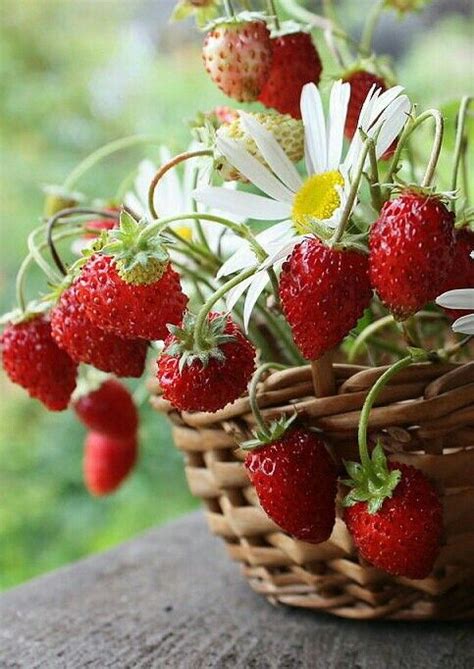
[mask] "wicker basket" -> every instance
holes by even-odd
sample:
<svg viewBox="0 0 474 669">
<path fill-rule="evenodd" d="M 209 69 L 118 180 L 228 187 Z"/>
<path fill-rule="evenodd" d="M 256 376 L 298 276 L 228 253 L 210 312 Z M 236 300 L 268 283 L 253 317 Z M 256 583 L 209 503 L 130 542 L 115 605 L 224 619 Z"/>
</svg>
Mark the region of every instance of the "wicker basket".
<svg viewBox="0 0 474 669">
<path fill-rule="evenodd" d="M 187 479 L 192 493 L 204 501 L 210 530 L 224 539 L 230 557 L 239 562 L 252 588 L 275 603 L 326 611 L 339 616 L 360 619 L 465 619 L 474 617 L 474 364 L 437 364 L 423 363 L 413 365 L 399 373 L 383 391 L 370 415 L 370 438 L 380 437 L 391 459 L 413 465 L 427 474 L 438 486 L 444 506 L 445 532 L 444 544 L 432 575 L 422 581 L 391 577 L 359 560 L 344 522 L 338 518 L 331 538 L 325 543 L 314 545 L 295 540 L 280 530 L 262 511 L 242 463 L 246 455 L 236 447 L 236 442 L 248 438 L 254 423 L 246 396 L 215 414 L 203 413 L 179 414 L 161 397 L 157 382 L 151 381 L 152 404 L 158 411 L 167 413 L 172 422 L 176 446 L 185 453 Z M 259 405 L 267 418 L 297 411 L 303 422 L 322 430 L 338 461 L 357 458 L 357 431 L 359 414 L 368 390 L 386 368 L 336 364 L 331 367 L 336 389 L 330 396 L 314 398 L 311 366 L 298 367 L 270 374 L 261 385 L 258 396 Z"/>
</svg>

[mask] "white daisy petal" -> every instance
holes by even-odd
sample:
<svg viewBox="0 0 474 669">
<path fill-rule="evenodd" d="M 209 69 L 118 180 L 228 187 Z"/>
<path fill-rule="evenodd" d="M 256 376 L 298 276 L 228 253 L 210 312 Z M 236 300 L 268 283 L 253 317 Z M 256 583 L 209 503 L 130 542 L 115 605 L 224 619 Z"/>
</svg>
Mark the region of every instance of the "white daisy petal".
<svg viewBox="0 0 474 669">
<path fill-rule="evenodd" d="M 128 192 L 124 197 L 124 204 L 129 207 L 135 213 L 141 217 L 147 216 L 147 211 L 143 205 L 140 199 L 132 192 Z"/>
<path fill-rule="evenodd" d="M 251 315 L 255 305 L 258 299 L 265 288 L 269 281 L 269 277 L 266 271 L 261 271 L 254 275 L 245 299 L 243 318 L 244 316 L 244 325 L 245 331 L 248 331 L 248 327 Z"/>
<path fill-rule="evenodd" d="M 372 111 L 375 103 L 378 98 L 380 89 L 376 89 L 375 83 L 371 88 L 365 99 L 360 112 L 356 131 L 351 140 L 344 162 L 344 166 L 347 171 L 351 171 L 353 167 L 357 164 L 361 149 L 363 143 L 358 128 L 366 131 L 370 125 L 370 120 L 372 116 Z"/>
<path fill-rule="evenodd" d="M 398 136 L 406 122 L 411 106 L 410 102 L 407 96 L 403 95 L 396 99 L 382 114 L 379 120 L 374 126 L 375 133 L 380 126 L 381 129 L 376 140 L 376 155 L 379 159 L 391 145 Z M 373 130 L 371 129 L 368 134 L 372 135 Z"/>
<path fill-rule="evenodd" d="M 300 187 L 302 183 L 301 177 L 295 167 L 271 132 L 270 132 L 254 117 L 244 112 L 240 112 L 241 124 L 243 128 L 252 138 L 255 142 L 260 152 L 274 174 L 292 191 L 297 191 Z"/>
<path fill-rule="evenodd" d="M 193 196 L 196 200 L 209 206 L 226 212 L 231 215 L 259 220 L 273 221 L 274 220 L 278 221 L 288 218 L 291 213 L 291 204 L 284 202 L 278 202 L 274 200 L 250 193 L 239 191 L 232 192 L 225 188 L 221 187 L 207 187 L 193 192 Z"/>
<path fill-rule="evenodd" d="M 232 255 L 220 268 L 216 276 L 217 279 L 240 271 L 255 264 L 256 262 L 256 257 L 249 244 L 244 241 L 244 246 Z"/>
<path fill-rule="evenodd" d="M 326 171 L 327 159 L 327 154 L 326 127 L 321 98 L 317 88 L 312 82 L 304 86 L 302 90 L 301 101 L 301 110 L 305 133 L 306 154 L 310 159 L 306 161 L 309 172 L 311 164 L 312 168 L 311 172 L 320 173 Z"/>
<path fill-rule="evenodd" d="M 329 111 L 328 147 L 327 152 L 327 170 L 334 170 L 339 167 L 341 160 L 347 111 L 350 95 L 350 84 L 338 80 L 333 85 L 331 91 Z"/>
<path fill-rule="evenodd" d="M 445 292 L 436 298 L 436 303 L 443 307 L 453 309 L 465 309 L 467 310 L 474 309 L 474 289 L 465 288 L 467 289 L 458 289 Z"/>
<path fill-rule="evenodd" d="M 404 90 L 403 86 L 398 85 L 390 88 L 385 91 L 378 96 L 373 106 L 371 117 L 374 121 Z"/>
<path fill-rule="evenodd" d="M 252 183 L 265 193 L 276 200 L 284 202 L 291 202 L 293 198 L 293 193 L 285 186 L 265 167 L 236 141 L 218 137 L 216 144 L 218 149 L 234 167 Z"/>
<path fill-rule="evenodd" d="M 452 328 L 454 332 L 461 333 L 469 335 L 474 335 L 474 315 L 467 315 L 462 317 L 458 319 L 452 324 Z"/>
<path fill-rule="evenodd" d="M 226 294 L 226 305 L 228 310 L 232 311 L 238 301 L 253 281 L 255 275 L 252 276 L 244 280 L 238 284 Z"/>
<path fill-rule="evenodd" d="M 280 261 L 286 259 L 291 253 L 296 245 L 302 242 L 305 236 L 296 236 L 285 244 L 276 252 L 269 256 L 269 258 L 263 262 L 260 269 L 267 269 L 273 266 Z"/>
</svg>

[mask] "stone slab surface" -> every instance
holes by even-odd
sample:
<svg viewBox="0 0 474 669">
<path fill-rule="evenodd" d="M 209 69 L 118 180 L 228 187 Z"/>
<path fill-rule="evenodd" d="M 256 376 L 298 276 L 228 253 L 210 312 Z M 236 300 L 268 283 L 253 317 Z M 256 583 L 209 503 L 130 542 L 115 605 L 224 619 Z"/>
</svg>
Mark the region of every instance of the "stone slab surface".
<svg viewBox="0 0 474 669">
<path fill-rule="evenodd" d="M 241 576 L 237 566 L 228 560 L 221 542 L 209 535 L 202 514 L 194 513 L 164 527 L 147 533 L 113 550 L 66 567 L 7 592 L 0 597 L 0 669 L 106 669 L 110 667 L 122 669 L 300 669 L 474 669 L 474 624 L 470 623 L 440 623 L 360 622 L 337 619 L 324 614 L 274 607 L 252 592 Z"/>
</svg>

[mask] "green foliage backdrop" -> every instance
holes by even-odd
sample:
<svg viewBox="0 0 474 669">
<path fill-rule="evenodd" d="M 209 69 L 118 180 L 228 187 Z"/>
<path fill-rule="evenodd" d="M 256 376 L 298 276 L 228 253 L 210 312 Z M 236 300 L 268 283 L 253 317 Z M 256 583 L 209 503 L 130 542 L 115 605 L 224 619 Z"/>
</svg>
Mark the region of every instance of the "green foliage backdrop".
<svg viewBox="0 0 474 669">
<path fill-rule="evenodd" d="M 154 133 L 174 151 L 187 146 L 188 134 L 184 120 L 192 118 L 196 112 L 226 102 L 208 80 L 200 64 L 199 39 L 187 26 L 166 28 L 166 19 L 171 3 L 160 0 L 41 0 L 3 0 L 0 64 L 1 144 L 1 188 L 0 303 L 3 311 L 12 305 L 14 280 L 29 230 L 37 224 L 42 208 L 41 184 L 59 183 L 78 161 L 97 147 L 117 137 L 138 133 Z M 33 576 L 123 540 L 145 528 L 163 522 L 196 506 L 185 487 L 180 455 L 172 448 L 168 424 L 150 410 L 144 398 L 141 428 L 141 458 L 136 472 L 117 494 L 102 500 L 90 498 L 83 487 L 81 466 L 83 431 L 70 413 L 49 414 L 0 375 L 0 589 L 11 586 Z M 416 100 L 425 105 L 446 103 L 468 90 L 472 74 L 471 21 L 454 13 L 436 21 L 400 23 L 395 20 L 386 26 L 393 44 L 407 48 L 398 61 L 399 77 Z M 114 157 L 80 184 L 81 191 L 98 193 L 105 198 L 113 196 L 120 182 L 145 152 L 136 149 Z M 344 11 L 356 29 L 361 17 L 353 8 L 367 3 L 344 2 Z M 450 57 L 440 56 L 448 43 Z M 153 158 L 157 150 L 146 152 Z"/>
</svg>

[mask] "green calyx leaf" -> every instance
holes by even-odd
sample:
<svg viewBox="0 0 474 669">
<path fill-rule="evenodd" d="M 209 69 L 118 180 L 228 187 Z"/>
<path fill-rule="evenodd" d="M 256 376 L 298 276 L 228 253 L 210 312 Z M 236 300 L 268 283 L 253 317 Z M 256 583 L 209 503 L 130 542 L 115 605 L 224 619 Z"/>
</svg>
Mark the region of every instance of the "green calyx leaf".
<svg viewBox="0 0 474 669">
<path fill-rule="evenodd" d="M 14 325 L 26 322 L 46 313 L 54 306 L 54 302 L 45 297 L 44 299 L 34 300 L 27 304 L 25 311 L 23 311 L 19 308 L 16 308 L 4 314 L 0 318 L 0 325 L 12 324 Z"/>
<path fill-rule="evenodd" d="M 350 478 L 340 481 L 351 489 L 343 501 L 343 506 L 349 507 L 359 502 L 366 502 L 369 513 L 374 514 L 380 509 L 385 499 L 391 497 L 401 478 L 401 470 L 388 470 L 386 457 L 380 442 L 377 442 L 370 459 L 370 464 L 366 465 L 354 462 L 343 462 Z"/>
<path fill-rule="evenodd" d="M 169 262 L 169 254 L 164 244 L 163 238 L 159 235 L 148 237 L 141 237 L 140 234 L 149 222 L 145 218 L 137 222 L 127 211 L 122 211 L 120 217 L 120 228 L 108 231 L 106 241 L 102 246 L 102 251 L 114 258 L 118 274 L 126 282 L 132 284 L 149 284 L 159 280 L 163 276 Z"/>
<path fill-rule="evenodd" d="M 179 0 L 172 13 L 170 19 L 172 21 L 180 21 L 185 19 L 190 15 L 194 14 L 198 27 L 204 28 L 206 24 L 216 17 L 219 10 L 220 0 L 207 0 L 199 5 L 189 0 Z"/>
<path fill-rule="evenodd" d="M 265 23 L 267 18 L 263 12 L 247 11 L 243 11 L 231 17 L 218 17 L 205 26 L 205 30 L 208 31 L 218 27 L 223 28 L 229 28 L 229 29 L 241 27 L 245 23 L 257 21 L 261 21 Z"/>
<path fill-rule="evenodd" d="M 296 413 L 289 418 L 283 417 L 274 421 L 264 430 L 256 430 L 253 434 L 253 438 L 240 444 L 240 449 L 248 451 L 253 450 L 280 440 L 293 423 L 297 417 Z"/>
<path fill-rule="evenodd" d="M 205 368 L 212 359 L 221 362 L 225 362 L 225 354 L 221 348 L 224 344 L 235 341 L 235 337 L 224 332 L 227 321 L 227 315 L 223 314 L 211 320 L 208 317 L 204 323 L 202 331 L 202 345 L 198 349 L 195 339 L 196 316 L 190 312 L 186 312 L 181 326 L 168 325 L 168 330 L 174 336 L 174 341 L 163 350 L 166 354 L 180 359 L 179 366 L 180 373 L 186 366 L 190 366 L 197 361 Z"/>
</svg>

